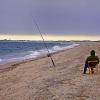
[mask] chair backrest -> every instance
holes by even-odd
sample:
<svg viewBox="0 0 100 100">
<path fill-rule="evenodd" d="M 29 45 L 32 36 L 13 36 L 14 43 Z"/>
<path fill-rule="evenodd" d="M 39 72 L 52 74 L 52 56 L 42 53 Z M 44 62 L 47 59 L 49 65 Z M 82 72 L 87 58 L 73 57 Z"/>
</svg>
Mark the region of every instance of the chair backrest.
<svg viewBox="0 0 100 100">
<path fill-rule="evenodd" d="M 96 67 L 96 66 L 98 62 L 97 60 L 93 61 L 88 61 L 88 66 L 91 67 Z"/>
</svg>

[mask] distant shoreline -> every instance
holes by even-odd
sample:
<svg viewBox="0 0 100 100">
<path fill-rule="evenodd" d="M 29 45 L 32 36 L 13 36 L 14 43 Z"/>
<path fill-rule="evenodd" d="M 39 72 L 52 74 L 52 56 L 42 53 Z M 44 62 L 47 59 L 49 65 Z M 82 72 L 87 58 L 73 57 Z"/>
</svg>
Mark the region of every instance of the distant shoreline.
<svg viewBox="0 0 100 100">
<path fill-rule="evenodd" d="M 100 42 L 100 40 L 95 41 L 93 40 L 94 41 L 90 40 L 45 40 L 45 42 Z M 17 41 L 21 42 L 19 41 L 24 42 L 33 42 L 31 41 L 36 42 L 43 42 L 43 40 L 13 40 L 3 39 L 5 40 L 0 40 L 1 41 L 15 41 L 19 42 Z"/>
</svg>

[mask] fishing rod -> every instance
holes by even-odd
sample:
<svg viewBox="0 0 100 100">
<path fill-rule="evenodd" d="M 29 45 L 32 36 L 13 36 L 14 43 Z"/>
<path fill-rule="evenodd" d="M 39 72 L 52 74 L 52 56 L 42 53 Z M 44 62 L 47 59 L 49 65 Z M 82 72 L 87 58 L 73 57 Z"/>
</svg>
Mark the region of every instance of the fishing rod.
<svg viewBox="0 0 100 100">
<path fill-rule="evenodd" d="M 37 23 L 36 20 L 33 20 L 38 30 L 41 37 L 43 41 L 43 43 L 46 49 L 47 49 L 48 55 L 46 56 L 50 57 L 50 59 L 54 67 L 55 67 L 55 64 L 53 58 L 52 58 L 48 48 L 45 42 L 45 40 L 43 36 Z"/>
</svg>

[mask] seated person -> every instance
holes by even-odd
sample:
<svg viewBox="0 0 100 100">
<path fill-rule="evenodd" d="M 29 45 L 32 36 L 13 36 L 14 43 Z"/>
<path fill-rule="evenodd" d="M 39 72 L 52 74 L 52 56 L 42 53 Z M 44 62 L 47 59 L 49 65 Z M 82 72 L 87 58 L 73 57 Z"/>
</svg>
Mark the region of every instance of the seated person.
<svg viewBox="0 0 100 100">
<path fill-rule="evenodd" d="M 90 53 L 90 54 L 89 58 L 88 56 L 85 62 L 84 72 L 82 73 L 86 74 L 87 69 L 89 66 L 88 65 L 88 61 L 97 61 L 97 64 L 99 64 L 99 60 L 98 56 L 95 56 L 95 51 L 93 49 Z M 94 73 L 93 68 L 91 68 L 92 73 Z M 94 65 L 94 67 L 95 67 L 95 66 Z"/>
</svg>

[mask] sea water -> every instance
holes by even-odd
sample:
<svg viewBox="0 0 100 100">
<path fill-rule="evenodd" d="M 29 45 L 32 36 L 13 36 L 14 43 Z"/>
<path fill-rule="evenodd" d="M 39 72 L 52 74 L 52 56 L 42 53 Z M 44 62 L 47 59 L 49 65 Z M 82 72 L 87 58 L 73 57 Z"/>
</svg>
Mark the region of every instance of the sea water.
<svg viewBox="0 0 100 100">
<path fill-rule="evenodd" d="M 52 53 L 62 50 L 72 48 L 79 45 L 80 44 L 76 44 L 71 42 L 62 42 L 58 41 L 60 42 L 56 41 L 58 42 L 46 41 L 44 46 L 44 43 L 41 41 L 12 41 L 2 40 L 4 41 L 0 41 L 0 64 L 4 64 L 10 62 L 18 61 L 27 59 L 34 58 L 38 57 L 42 55 L 46 55 L 48 53 L 47 49 L 48 47 L 49 52 Z M 45 46 L 46 44 L 47 48 Z"/>
</svg>

